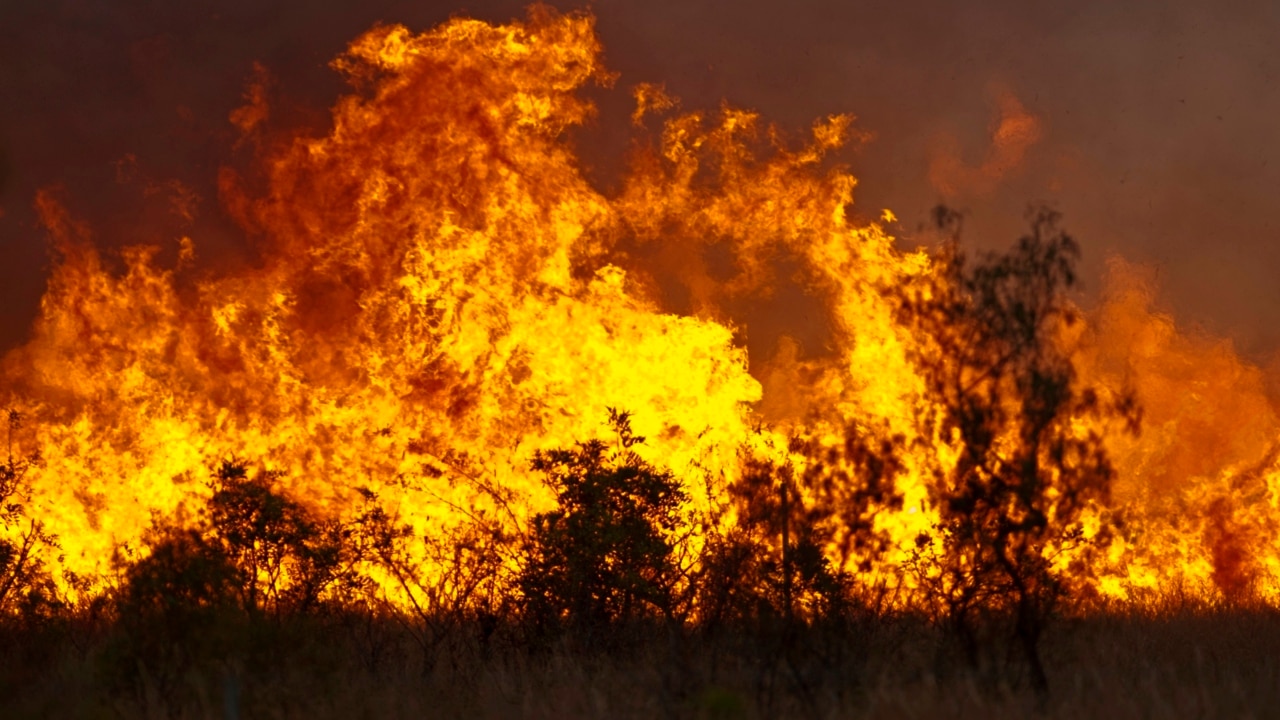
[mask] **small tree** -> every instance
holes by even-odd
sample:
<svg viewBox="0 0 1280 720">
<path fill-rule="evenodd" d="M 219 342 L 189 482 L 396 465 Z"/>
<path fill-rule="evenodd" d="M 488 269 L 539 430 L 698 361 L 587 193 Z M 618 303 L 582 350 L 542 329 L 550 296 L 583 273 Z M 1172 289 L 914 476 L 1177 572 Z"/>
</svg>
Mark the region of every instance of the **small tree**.
<svg viewBox="0 0 1280 720">
<path fill-rule="evenodd" d="M 230 561 L 236 571 L 238 592 L 243 608 L 251 613 L 261 610 L 303 612 L 311 610 L 327 594 L 362 590 L 367 581 L 355 569 L 363 559 L 363 549 L 357 541 L 355 528 L 337 520 L 319 519 L 298 503 L 273 487 L 278 475 L 267 471 L 250 477 L 243 462 L 233 459 L 222 462 L 213 478 L 213 494 L 208 503 L 209 513 L 207 535 Z"/>
<path fill-rule="evenodd" d="M 36 518 L 29 517 L 24 501 L 27 496 L 26 477 L 30 469 L 41 461 L 38 453 L 22 458 L 14 455 L 14 434 L 22 425 L 24 418 L 17 410 L 9 409 L 7 413 L 7 454 L 0 466 L 0 522 L 6 530 L 14 532 L 11 538 L 0 539 L 0 612 L 8 613 L 35 609 L 50 602 L 56 602 L 57 588 L 45 567 L 40 552 L 42 548 L 58 548 L 57 538 L 46 531 L 43 522 Z"/>
<path fill-rule="evenodd" d="M 598 439 L 579 444 L 576 449 L 559 449 L 536 454 L 533 465 L 556 496 L 557 508 L 534 516 L 524 550 L 524 563 L 516 582 L 523 611 L 530 621 L 543 628 L 565 624 L 580 630 L 598 629 L 620 622 L 657 614 L 669 616 L 680 573 L 673 556 L 681 524 L 680 510 L 688 497 L 672 473 L 652 467 L 632 449 L 645 440 L 632 432 L 629 414 L 610 409 L 609 423 L 618 436 L 614 449 Z"/>
<path fill-rule="evenodd" d="M 481 633 L 481 641 L 485 643 L 496 629 L 502 602 L 502 583 L 509 578 L 504 568 L 511 555 L 511 538 L 499 522 L 481 510 L 469 511 L 469 521 L 418 537 L 412 528 L 381 506 L 376 493 L 362 488 L 367 509 L 353 522 L 368 560 L 385 572 L 396 588 L 394 600 L 384 591 L 380 597 L 385 609 L 404 624 L 423 653 L 424 660 L 430 665 L 442 643 L 467 620 L 476 620 Z"/>
<path fill-rule="evenodd" d="M 926 596 L 938 605 L 972 662 L 977 662 L 976 615 L 985 611 L 1008 614 L 1037 692 L 1047 692 L 1047 680 L 1037 648 L 1044 626 L 1070 588 L 1068 576 L 1055 567 L 1056 554 L 1083 541 L 1082 518 L 1089 504 L 1106 500 L 1114 473 L 1097 430 L 1079 427 L 1078 419 L 1122 420 L 1136 432 L 1137 413 L 1131 397 L 1124 395 L 1108 403 L 1096 388 L 1081 387 L 1059 333 L 1078 319 L 1065 293 L 1075 282 L 1076 241 L 1058 229 L 1059 214 L 1042 208 L 1030 213 L 1031 231 L 1007 255 L 989 255 L 972 267 L 956 246 L 961 218 L 949 209 L 937 209 L 938 227 L 951 232 L 951 242 L 939 256 L 936 275 L 904 293 L 899 317 L 918 332 L 919 345 L 913 357 L 925 381 L 932 410 L 925 417 L 924 437 L 955 443 L 959 454 L 952 463 L 935 463 L 932 492 L 940 517 L 935 533 L 921 535 L 911 563 Z"/>
<path fill-rule="evenodd" d="M 212 494 L 198 522 L 157 518 L 144 536 L 144 552 L 136 555 L 127 545 L 118 548 L 113 561 L 119 576 L 110 600 L 125 633 L 111 644 L 111 652 L 121 656 L 111 662 L 118 681 L 134 685 L 144 676 L 157 683 L 163 696 L 176 708 L 192 665 L 210 657 L 221 657 L 270 626 L 259 621 L 307 616 L 329 607 L 329 601 L 344 601 L 367 593 L 369 580 L 357 571 L 366 551 L 356 524 L 318 517 L 274 487 L 277 474 L 264 472 L 251 476 L 242 462 L 232 459 L 221 462 L 210 481 Z"/>
<path fill-rule="evenodd" d="M 121 573 L 120 584 L 115 593 L 115 607 L 121 619 L 143 641 L 155 638 L 166 643 L 191 634 L 193 630 L 209 622 L 220 613 L 235 606 L 237 572 L 230 559 L 198 530 L 181 528 L 173 525 L 158 525 L 149 529 L 144 539 L 150 553 L 134 561 L 125 551 L 118 551 L 114 561 Z"/>
<path fill-rule="evenodd" d="M 832 566 L 823 552 L 831 537 L 830 517 L 807 498 L 792 466 L 747 455 L 742 460 L 743 475 L 727 487 L 727 509 L 732 509 L 732 522 L 723 528 L 719 520 L 706 523 L 708 529 L 698 580 L 698 610 L 705 628 L 754 621 L 809 619 L 824 613 L 844 590 L 843 575 Z"/>
<path fill-rule="evenodd" d="M 145 536 L 146 555 L 136 560 L 127 549 L 114 558 L 124 581 L 116 594 L 120 612 L 144 619 L 157 615 L 185 618 L 187 613 L 211 609 L 222 611 L 235 604 L 248 615 L 312 612 L 327 598 L 350 598 L 368 591 L 368 579 L 357 570 L 368 552 L 357 524 L 316 517 L 295 501 L 275 489 L 276 474 L 267 471 L 251 477 L 244 463 L 232 458 L 219 464 L 211 481 L 212 493 L 202 522 L 189 526 L 160 520 Z"/>
</svg>

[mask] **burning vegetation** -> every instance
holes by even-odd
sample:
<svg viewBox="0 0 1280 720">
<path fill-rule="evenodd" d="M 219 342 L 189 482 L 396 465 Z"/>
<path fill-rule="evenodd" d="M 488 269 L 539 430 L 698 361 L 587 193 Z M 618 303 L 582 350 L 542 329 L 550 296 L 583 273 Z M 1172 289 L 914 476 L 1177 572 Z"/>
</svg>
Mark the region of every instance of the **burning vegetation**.
<svg viewBox="0 0 1280 720">
<path fill-rule="evenodd" d="M 657 86 L 636 87 L 636 137 L 624 183 L 609 196 L 585 180 L 569 131 L 593 116 L 583 86 L 610 83 L 590 16 L 534 9 L 526 22 L 499 26 L 461 18 L 418 35 L 395 25 L 367 31 L 332 66 L 351 81 L 326 134 L 272 135 L 262 76 L 230 118 L 261 159 L 255 172 L 221 171 L 220 200 L 260 248 L 253 267 L 216 276 L 197 270 L 198 245 L 182 237 L 176 264 L 160 263 L 161 248 L 137 246 L 106 260 L 55 192 L 37 198 L 57 259 L 29 342 L 3 360 L 9 455 L 0 470 L 5 537 L 0 547 L 0 608 L 20 624 L 89 617 L 121 629 L 110 650 L 136 659 L 117 681 L 137 683 L 136 669 L 175 683 L 192 629 L 244 617 L 261 624 L 320 614 L 396 619 L 432 668 L 467 627 L 478 633 L 480 654 L 501 640 L 536 647 L 636 647 L 636 628 L 662 627 L 672 641 L 757 631 L 789 666 L 802 704 L 811 702 L 798 639 L 880 617 L 913 618 L 943 631 L 967 666 L 982 667 L 992 648 L 1014 647 L 1029 687 L 1049 691 L 1041 640 L 1050 619 L 1084 617 L 1179 592 L 1211 602 L 1276 601 L 1280 427 L 1258 370 L 1235 358 L 1228 344 L 1185 334 L 1156 311 L 1140 271 L 1117 262 L 1104 304 L 1088 312 L 1071 302 L 1077 246 L 1051 210 L 1033 210 L 1027 234 L 1006 255 L 970 256 L 959 245 L 959 215 L 939 209 L 937 247 L 906 252 L 888 232 L 891 212 L 869 221 L 854 212 L 855 178 L 830 157 L 855 134 L 852 117 L 821 118 L 805 138 L 789 137 L 749 111 L 685 112 Z M 798 287 L 815 311 L 761 350 L 744 308 L 780 302 L 781 287 Z M 1040 132 L 1014 98 L 1019 137 Z M 821 348 L 793 339 L 818 327 Z"/>
</svg>

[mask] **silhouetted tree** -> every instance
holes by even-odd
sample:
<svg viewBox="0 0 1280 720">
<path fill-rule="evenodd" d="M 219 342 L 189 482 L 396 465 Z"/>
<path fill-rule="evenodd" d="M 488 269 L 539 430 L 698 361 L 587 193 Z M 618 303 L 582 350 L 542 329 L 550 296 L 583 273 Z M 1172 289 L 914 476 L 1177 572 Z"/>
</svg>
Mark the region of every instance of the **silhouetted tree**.
<svg viewBox="0 0 1280 720">
<path fill-rule="evenodd" d="M 476 620 L 484 641 L 494 632 L 499 615 L 506 610 L 504 595 L 507 563 L 511 559 L 512 541 L 501 524 L 482 511 L 470 510 L 468 521 L 424 536 L 417 536 L 410 525 L 401 522 L 378 503 L 378 495 L 368 490 L 362 490 L 368 508 L 354 522 L 369 561 L 384 570 L 397 588 L 381 596 L 384 609 L 403 623 L 422 651 L 425 661 L 430 665 L 441 643 L 467 621 Z"/>
<path fill-rule="evenodd" d="M 150 529 L 144 538 L 149 553 L 133 562 L 126 554 L 118 555 L 115 560 L 122 573 L 122 581 L 117 591 L 116 604 L 119 615 L 132 630 L 146 631 L 167 641 L 186 634 L 184 628 L 208 619 L 205 614 L 235 607 L 237 599 L 237 570 L 231 560 L 216 543 L 209 541 L 199 530 L 161 524 Z"/>
<path fill-rule="evenodd" d="M 927 597 L 936 603 L 974 663 L 977 657 L 976 623 L 981 612 L 1008 613 L 1036 691 L 1047 692 L 1047 680 L 1038 650 L 1043 627 L 1070 587 L 1069 575 L 1056 566 L 1057 553 L 1083 541 L 1082 520 L 1091 503 L 1106 501 L 1114 473 L 1096 428 L 1110 420 L 1120 420 L 1136 430 L 1137 412 L 1127 394 L 1107 401 L 1098 389 L 1081 386 L 1059 333 L 1079 319 L 1065 293 L 1075 282 L 1076 242 L 1058 228 L 1059 214 L 1041 208 L 1030 213 L 1031 230 L 1008 255 L 988 255 L 972 266 L 957 246 L 961 218 L 942 207 L 936 213 L 939 227 L 951 232 L 951 241 L 937 258 L 936 273 L 905 291 L 899 313 L 902 320 L 918 332 L 920 344 L 913 356 L 926 384 L 932 410 L 924 417 L 926 442 L 954 444 L 956 457 L 943 461 L 934 454 L 932 493 L 940 518 L 934 533 L 921 535 L 910 565 Z M 1102 422 L 1085 425 L 1076 422 L 1090 417 Z"/>
<path fill-rule="evenodd" d="M 889 547 L 890 538 L 876 526 L 876 517 L 879 512 L 901 510 L 903 500 L 896 483 L 905 470 L 902 460 L 905 438 L 881 426 L 871 426 L 853 422 L 845 427 L 843 442 L 831 446 L 811 439 L 795 438 L 791 444 L 792 451 L 806 457 L 805 469 L 800 484 L 812 505 L 811 515 L 823 518 L 830 529 L 826 543 L 835 554 L 839 566 L 867 573 Z"/>
<path fill-rule="evenodd" d="M 273 487 L 278 475 L 266 471 L 251 477 L 244 462 L 232 459 L 221 462 L 211 480 L 212 493 L 201 521 L 189 526 L 160 521 L 145 538 L 146 549 L 139 560 L 126 551 L 117 555 L 116 564 L 122 571 L 122 582 L 116 596 L 121 613 L 145 618 L 154 615 L 182 617 L 183 607 L 193 611 L 208 607 L 224 608 L 229 598 L 248 615 L 312 612 L 326 598 L 347 599 L 365 592 L 370 582 L 358 569 L 367 554 L 355 525 L 318 517 Z"/>
<path fill-rule="evenodd" d="M 251 613 L 261 610 L 303 612 L 311 610 L 327 593 L 340 594 L 361 591 L 368 581 L 356 570 L 364 555 L 353 527 L 337 520 L 317 518 L 305 508 L 273 487 L 279 475 L 268 470 L 251 477 L 242 461 L 232 459 L 222 462 L 213 479 L 213 494 L 208 503 L 208 526 L 206 537 L 220 548 L 236 570 L 237 590 L 243 607 Z"/>
<path fill-rule="evenodd" d="M 824 550 L 834 534 L 830 515 L 810 497 L 791 466 L 747 455 L 742 461 L 743 475 L 728 487 L 728 498 L 732 512 L 732 524 L 722 529 L 711 523 L 699 578 L 699 615 L 710 628 L 726 622 L 737 625 L 747 621 L 808 619 L 828 612 L 841 596 L 847 582 L 842 573 L 829 562 Z"/>
<path fill-rule="evenodd" d="M 632 432 L 629 414 L 610 409 L 609 423 L 618 436 L 614 449 L 599 439 L 581 443 L 575 448 L 538 452 L 532 465 L 556 494 L 557 508 L 533 517 L 524 553 L 524 562 L 516 583 L 523 612 L 533 624 L 546 628 L 566 624 L 577 630 L 599 629 L 621 621 L 671 613 L 673 596 L 681 574 L 672 558 L 682 525 L 680 510 L 687 498 L 680 481 L 667 471 L 652 467 L 632 449 L 645 440 Z"/>
<path fill-rule="evenodd" d="M 746 454 L 742 460 L 742 476 L 727 487 L 728 504 L 705 523 L 707 538 L 699 581 L 699 612 L 709 625 L 769 616 L 810 620 L 843 612 L 858 581 L 850 571 L 867 571 L 888 546 L 888 538 L 874 526 L 876 513 L 902 507 L 895 481 L 903 470 L 901 457 L 903 438 L 850 423 L 842 442 L 834 445 L 811 437 L 792 437 L 787 452 L 804 459 L 801 473 L 791 465 Z"/>
<path fill-rule="evenodd" d="M 228 651 L 235 641 L 227 626 L 243 614 L 239 605 L 237 570 L 219 545 L 196 528 L 185 528 L 173 523 L 158 522 L 143 534 L 144 555 L 129 547 L 118 547 L 112 561 L 118 573 L 111 597 L 115 631 L 107 647 L 104 667 L 108 680 L 120 691 L 137 692 L 142 685 L 151 684 L 168 700 L 178 701 L 176 693 L 193 664 L 207 654 L 219 655 Z"/>
<path fill-rule="evenodd" d="M 4 462 L 0 464 L 0 521 L 9 537 L 0 538 L 0 612 L 33 611 L 51 603 L 56 603 L 58 594 L 56 584 L 45 568 L 40 553 L 45 548 L 57 548 L 57 538 L 45 531 L 43 522 L 30 516 L 24 503 L 27 494 L 26 479 L 28 471 L 41 460 L 38 452 L 19 459 L 14 453 L 14 434 L 22 425 L 24 418 L 18 411 L 11 409 L 6 412 L 7 430 L 7 453 Z"/>
</svg>

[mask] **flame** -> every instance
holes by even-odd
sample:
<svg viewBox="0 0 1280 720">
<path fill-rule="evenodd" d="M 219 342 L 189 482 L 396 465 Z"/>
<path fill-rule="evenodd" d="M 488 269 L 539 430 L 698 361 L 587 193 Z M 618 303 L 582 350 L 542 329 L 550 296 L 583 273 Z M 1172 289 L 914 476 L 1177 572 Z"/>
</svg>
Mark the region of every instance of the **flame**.
<svg viewBox="0 0 1280 720">
<path fill-rule="evenodd" d="M 30 344 L 5 359 L 11 401 L 39 419 L 19 445 L 43 450 L 33 506 L 61 541 L 64 567 L 85 576 L 103 572 L 115 546 L 135 544 L 153 518 L 189 512 L 204 497 L 211 460 L 234 454 L 281 470 L 288 490 L 322 511 L 342 514 L 357 505 L 359 487 L 375 490 L 421 533 L 493 502 L 483 488 L 504 487 L 526 508 L 536 507 L 543 490 L 527 471 L 533 452 L 597 436 L 606 407 L 629 408 L 654 457 L 675 468 L 726 466 L 749 431 L 750 408 L 761 392 L 729 327 L 708 320 L 660 313 L 622 268 L 588 260 L 618 224 L 618 213 L 582 177 L 562 133 L 591 113 L 573 91 L 589 81 L 607 81 L 589 16 L 536 12 L 527 25 L 498 27 L 462 19 L 418 36 L 401 27 L 380 27 L 357 39 L 334 65 L 365 90 L 343 98 L 334 109 L 331 134 L 297 138 L 265 157 L 266 193 L 251 198 L 231 170 L 219 178 L 225 203 L 263 242 L 265 262 L 255 270 L 180 287 L 174 272 L 157 266 L 157 248 L 128 249 L 123 274 L 111 273 L 93 248 L 89 234 L 50 194 L 40 196 L 39 208 L 59 254 Z M 250 130 L 266 110 L 234 112 L 233 120 Z"/>
<path fill-rule="evenodd" d="M 608 407 L 630 410 L 646 457 L 688 479 L 694 505 L 720 503 L 725 485 L 742 474 L 743 449 L 784 462 L 804 462 L 788 453 L 787 437 L 798 432 L 834 446 L 850 424 L 911 436 L 927 397 L 908 355 L 914 341 L 878 288 L 932 272 L 927 251 L 904 252 L 885 229 L 894 217 L 863 223 L 851 215 L 857 180 L 831 157 L 856 134 L 851 116 L 821 118 L 804 139 L 789 137 L 750 111 L 685 112 L 658 85 L 639 86 L 634 123 L 664 115 L 660 130 L 636 142 L 629 175 L 617 196 L 605 196 L 585 179 L 567 132 L 593 115 L 580 89 L 610 82 L 590 15 L 533 9 L 527 21 L 498 26 L 460 18 L 421 34 L 385 25 L 361 35 L 333 65 L 354 87 L 334 105 L 329 132 L 260 143 L 261 178 L 222 170 L 220 200 L 260 246 L 260 264 L 216 277 L 191 270 L 199 248 L 183 236 L 175 269 L 161 266 L 158 247 L 130 247 L 117 270 L 94 249 L 91 231 L 51 191 L 36 201 L 58 257 L 29 342 L 4 358 L 4 402 L 34 418 L 11 439 L 17 453 L 40 452 L 30 504 L 61 542 L 60 566 L 85 578 L 105 574 L 118 547 L 134 548 L 157 517 L 189 517 L 209 495 L 209 468 L 233 454 L 277 469 L 288 492 L 320 511 L 351 516 L 365 487 L 377 492 L 419 536 L 482 513 L 507 513 L 517 523 L 550 501 L 529 467 L 534 452 L 597 437 Z M 1116 261 L 1109 299 L 1072 341 L 1083 380 L 1117 389 L 1131 384 L 1147 414 L 1144 434 L 1109 440 L 1119 470 L 1112 511 L 1124 518 L 1123 532 L 1094 571 L 1101 593 L 1116 595 L 1184 579 L 1235 594 L 1275 576 L 1280 560 L 1269 541 L 1277 526 L 1278 424 L 1260 371 L 1237 358 L 1226 342 L 1185 334 L 1152 307 L 1152 292 L 1137 269 Z M 1006 94 L 989 161 L 980 167 L 936 166 L 935 182 L 980 193 L 1019 160 L 1039 136 L 1039 122 Z M 883 510 L 875 521 L 894 547 L 877 572 L 891 574 L 918 534 L 933 524 L 922 450 L 904 459 L 901 510 Z M 242 108 L 229 119 L 248 137 L 269 119 L 265 71 L 258 67 Z M 751 321 L 753 307 L 801 298 L 815 316 L 779 329 Z M 751 333 L 774 338 L 762 350 Z"/>
<path fill-rule="evenodd" d="M 1143 410 L 1143 432 L 1137 438 L 1111 437 L 1109 450 L 1118 468 L 1115 496 L 1129 529 L 1113 549 L 1112 587 L 1156 588 L 1176 581 L 1200 588 L 1215 588 L 1228 595 L 1260 589 L 1275 581 L 1278 558 L 1271 542 L 1280 520 L 1276 448 L 1280 429 L 1261 369 L 1238 358 L 1229 341 L 1180 331 L 1171 317 L 1153 309 L 1154 283 L 1150 273 L 1118 259 L 1111 260 L 1107 297 L 1091 328 L 1090 349 L 1076 360 L 1084 375 L 1109 384 L 1130 383 Z"/>
</svg>

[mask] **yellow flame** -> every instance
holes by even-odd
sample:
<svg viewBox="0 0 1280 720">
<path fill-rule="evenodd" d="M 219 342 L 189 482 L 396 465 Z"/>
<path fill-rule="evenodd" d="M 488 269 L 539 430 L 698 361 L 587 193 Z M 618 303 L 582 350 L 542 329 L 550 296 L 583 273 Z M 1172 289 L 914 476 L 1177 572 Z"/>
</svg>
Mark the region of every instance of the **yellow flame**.
<svg viewBox="0 0 1280 720">
<path fill-rule="evenodd" d="M 149 247 L 126 250 L 123 274 L 107 270 L 88 234 L 49 193 L 37 203 L 59 254 L 30 342 L 4 359 L 5 402 L 35 418 L 14 437 L 16 452 L 43 455 L 32 475 L 32 510 L 62 542 L 61 567 L 86 576 L 106 572 L 116 547 L 136 545 L 153 519 L 193 513 L 210 491 L 205 481 L 216 461 L 234 454 L 282 471 L 287 490 L 316 509 L 350 517 L 359 507 L 358 487 L 372 489 L 421 535 L 494 505 L 493 487 L 512 493 L 517 515 L 545 508 L 546 492 L 528 470 L 533 452 L 597 437 L 607 406 L 630 410 L 646 457 L 688 479 L 695 505 L 713 503 L 741 470 L 743 449 L 794 464 L 785 439 L 794 431 L 836 445 L 850 423 L 914 437 L 926 400 L 921 378 L 907 358 L 914 342 L 879 289 L 932 271 L 928 253 L 902 251 L 885 229 L 894 214 L 864 225 L 850 219 L 857 180 L 830 157 L 856 134 L 849 116 L 820 119 L 808 139 L 796 142 L 744 109 L 670 115 L 647 147 L 641 144 L 621 193 L 607 198 L 585 180 L 564 132 L 594 112 L 578 92 L 587 82 L 610 83 L 590 16 L 536 9 L 527 22 L 497 26 L 460 18 L 418 35 L 400 26 L 379 27 L 358 38 L 334 64 L 356 88 L 334 106 L 331 132 L 294 138 L 263 157 L 265 191 L 251 194 L 237 172 L 224 168 L 219 178 L 223 203 L 261 244 L 261 266 L 180 286 Z M 1183 578 L 1231 589 L 1277 572 L 1277 423 L 1258 372 L 1220 342 L 1185 335 L 1158 312 L 1131 268 L 1117 264 L 1113 295 L 1084 331 L 1071 338 L 1083 380 L 1117 390 L 1132 383 L 1147 414 L 1144 434 L 1109 441 L 1120 472 L 1111 509 L 1126 517 L 1121 537 L 1094 571 L 1101 592 L 1114 595 Z M 823 326 L 827 344 L 816 349 L 784 336 L 772 357 L 747 358 L 743 299 L 767 301 L 788 284 L 817 302 L 821 316 L 795 322 Z M 896 547 L 877 571 L 887 578 L 934 516 L 923 475 L 930 459 L 914 449 L 899 485 L 904 507 L 876 517 Z M 1024 149 L 1038 137 L 1038 124 L 1011 98 L 995 140 Z M 260 79 L 233 121 L 248 134 L 269 117 Z M 677 104 L 656 86 L 639 88 L 635 120 L 672 111 Z M 691 298 L 682 314 L 665 311 L 660 287 L 674 280 Z M 931 438 L 931 456 L 954 457 L 951 439 Z M 192 263 L 196 245 L 183 237 L 179 263 Z"/>
</svg>

